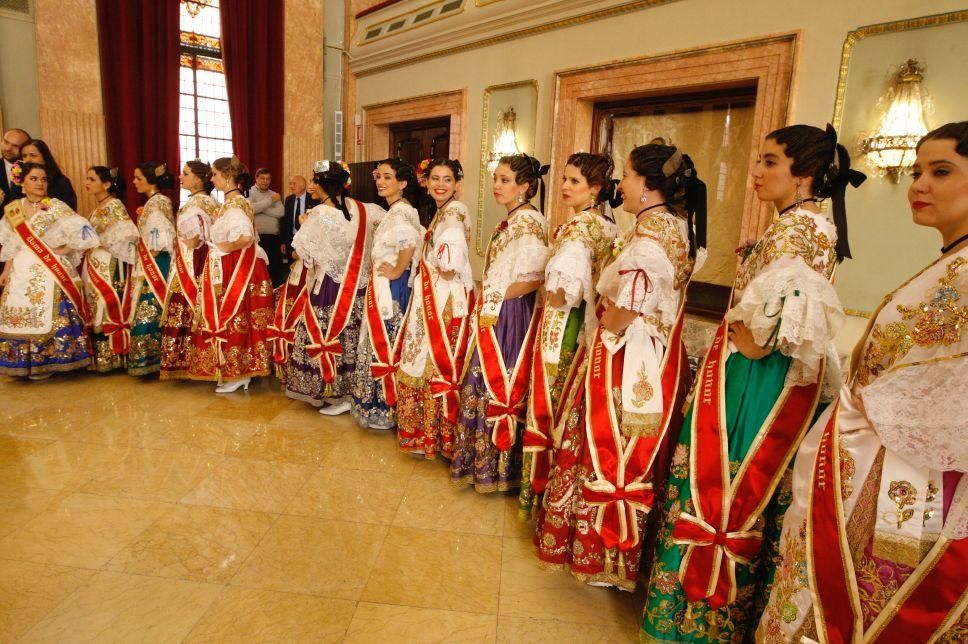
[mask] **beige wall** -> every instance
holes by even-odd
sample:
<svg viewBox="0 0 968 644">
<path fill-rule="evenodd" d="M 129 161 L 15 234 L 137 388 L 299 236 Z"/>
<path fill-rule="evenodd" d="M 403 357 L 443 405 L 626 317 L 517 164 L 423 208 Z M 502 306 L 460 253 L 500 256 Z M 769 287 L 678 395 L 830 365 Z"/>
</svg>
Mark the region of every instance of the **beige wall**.
<svg viewBox="0 0 968 644">
<path fill-rule="evenodd" d="M 0 14 L 0 112 L 4 128 L 19 127 L 33 133 L 40 131 L 40 102 L 37 75 L 37 50 L 32 17 L 18 15 L 10 12 Z"/>
<path fill-rule="evenodd" d="M 369 73 L 353 81 L 356 105 L 384 102 L 444 90 L 467 89 L 467 141 L 480 141 L 483 92 L 486 86 L 535 78 L 540 86 L 536 152 L 543 161 L 550 154 L 556 71 L 793 31 L 800 32 L 797 72 L 795 76 L 790 121 L 822 125 L 832 119 L 842 48 L 848 32 L 862 26 L 963 9 L 963 0 L 924 0 L 914 3 L 904 0 L 826 0 L 779 4 L 772 0 L 683 0 L 655 7 L 468 50 L 403 67 Z M 465 196 L 472 213 L 477 211 L 476 190 L 479 178 L 479 151 L 470 145 L 463 164 L 467 170 Z M 524 0 L 505 0 L 480 10 L 467 2 L 465 12 L 480 11 L 518 4 Z M 847 348 L 863 326 L 858 318 L 841 344 Z M 880 293 L 893 288 L 893 284 L 871 284 Z M 853 238 L 859 236 L 861 225 L 853 225 Z M 852 222 L 858 222 L 861 214 L 851 212 Z M 880 280 L 876 271 L 867 278 Z"/>
<path fill-rule="evenodd" d="M 283 194 L 288 194 L 288 178 L 295 174 L 307 176 L 314 162 L 324 157 L 324 125 L 322 117 L 323 87 L 323 0 L 287 0 L 285 7 L 285 79 L 284 166 L 283 173 L 276 182 Z"/>
</svg>

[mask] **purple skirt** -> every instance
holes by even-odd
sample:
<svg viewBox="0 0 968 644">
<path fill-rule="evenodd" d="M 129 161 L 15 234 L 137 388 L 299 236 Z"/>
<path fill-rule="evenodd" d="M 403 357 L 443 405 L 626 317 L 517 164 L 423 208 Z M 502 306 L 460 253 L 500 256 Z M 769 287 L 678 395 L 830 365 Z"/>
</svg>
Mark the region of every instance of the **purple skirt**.
<svg viewBox="0 0 968 644">
<path fill-rule="evenodd" d="M 328 392 L 322 376 L 318 361 L 307 354 L 306 348 L 311 342 L 304 322 L 300 321 L 296 328 L 294 341 L 289 360 L 285 366 L 285 386 L 287 396 L 318 406 L 322 406 L 324 397 L 340 398 L 351 394 L 353 375 L 356 367 L 360 328 L 363 317 L 366 286 L 358 291 L 346 326 L 339 337 L 344 352 L 336 359 L 337 374 Z M 327 275 L 323 279 L 317 294 L 310 291 L 310 301 L 324 332 L 328 327 L 340 286 Z"/>
<path fill-rule="evenodd" d="M 517 437 L 511 449 L 504 452 L 499 451 L 492 441 L 493 424 L 486 421 L 486 409 L 490 399 L 482 374 L 478 352 L 475 351 L 461 389 L 461 408 L 451 468 L 452 482 L 457 485 L 473 485 L 478 492 L 484 493 L 514 489 L 520 485 L 522 461 L 522 439 L 523 423 L 518 424 Z M 514 368 L 520 350 L 525 340 L 535 305 L 535 293 L 504 301 L 494 329 L 506 366 L 510 370 Z"/>
</svg>

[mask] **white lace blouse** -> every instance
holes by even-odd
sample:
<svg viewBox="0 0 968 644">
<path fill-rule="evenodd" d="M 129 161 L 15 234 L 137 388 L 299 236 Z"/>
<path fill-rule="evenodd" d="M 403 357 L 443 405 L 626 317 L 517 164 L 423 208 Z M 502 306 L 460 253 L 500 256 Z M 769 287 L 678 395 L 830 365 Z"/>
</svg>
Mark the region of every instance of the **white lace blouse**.
<svg viewBox="0 0 968 644">
<path fill-rule="evenodd" d="M 314 269 L 317 276 L 328 275 L 334 282 L 341 283 L 345 276 L 346 265 L 354 245 L 360 220 L 356 200 L 347 200 L 347 207 L 352 217 L 348 221 L 341 210 L 331 206 L 322 204 L 315 207 L 307 213 L 306 220 L 294 236 L 292 246 L 306 265 Z M 375 204 L 366 203 L 367 224 L 370 228 L 369 243 L 372 248 L 373 230 L 379 223 L 387 212 Z M 368 261 L 364 261 L 360 279 L 362 284 L 369 276 L 370 267 Z M 371 248 L 365 248 L 365 257 L 369 257 Z"/>
<path fill-rule="evenodd" d="M 153 252 L 173 252 L 176 235 L 174 223 L 172 203 L 168 197 L 157 192 L 144 205 L 137 221 L 139 232 L 149 250 Z"/>
<path fill-rule="evenodd" d="M 507 288 L 517 282 L 543 281 L 549 256 L 547 241 L 548 227 L 545 217 L 539 211 L 522 209 L 514 212 L 509 219 L 503 220 L 498 226 L 490 241 L 486 255 L 482 289 L 482 304 L 479 323 L 486 326 L 495 324 L 502 306 Z"/>
<path fill-rule="evenodd" d="M 373 236 L 372 265 L 377 266 L 384 263 L 395 265 L 400 252 L 417 247 L 422 241 L 426 230 L 421 226 L 417 210 L 410 205 L 402 201 L 398 201 L 391 206 L 377 226 Z M 418 253 L 414 253 L 411 268 L 415 269 L 419 259 Z M 410 281 L 412 282 L 415 270 L 412 270 Z"/>
</svg>

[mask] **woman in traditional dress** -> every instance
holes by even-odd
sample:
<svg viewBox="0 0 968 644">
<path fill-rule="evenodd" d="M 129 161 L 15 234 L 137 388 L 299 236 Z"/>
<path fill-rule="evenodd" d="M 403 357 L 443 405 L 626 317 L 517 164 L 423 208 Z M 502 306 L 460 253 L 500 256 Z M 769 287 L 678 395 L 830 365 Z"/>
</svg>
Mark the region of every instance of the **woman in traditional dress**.
<svg viewBox="0 0 968 644">
<path fill-rule="evenodd" d="M 161 367 L 161 319 L 168 289 L 167 283 L 176 236 L 171 199 L 159 191 L 172 188 L 174 180 L 164 163 L 146 162 L 135 168 L 133 183 L 137 191 L 146 197 L 145 205 L 137 209 L 137 225 L 139 232 L 136 248 L 136 262 L 128 277 L 124 302 L 124 316 L 130 326 L 131 339 L 127 362 L 127 370 L 130 375 L 141 376 L 158 372 Z"/>
<path fill-rule="evenodd" d="M 536 196 L 547 168 L 531 157 L 521 154 L 502 158 L 494 172 L 493 192 L 496 202 L 507 209 L 507 215 L 498 225 L 490 240 L 486 254 L 480 304 L 474 312 L 477 345 L 461 388 L 461 414 L 451 464 L 451 480 L 454 485 L 471 485 L 480 493 L 510 490 L 519 487 L 522 467 L 522 431 L 526 414 L 531 369 L 538 325 L 541 314 L 536 292 L 543 283 L 548 254 L 546 218 L 529 202 Z"/>
<path fill-rule="evenodd" d="M 41 380 L 55 373 L 87 368 L 91 361 L 88 331 L 89 315 L 81 281 L 75 268 L 80 262 L 84 251 L 99 246 L 97 234 L 87 221 L 61 201 L 47 197 L 47 175 L 44 166 L 20 162 L 14 166 L 15 181 L 20 184 L 24 197 L 6 205 L 0 225 L 0 261 L 6 262 L 0 275 L 0 286 L 3 290 L 0 300 L 0 375 L 26 376 L 32 380 Z"/>
<path fill-rule="evenodd" d="M 965 562 L 968 557 L 968 487 L 962 475 L 968 471 L 968 399 L 964 394 L 968 376 L 968 307 L 964 294 L 968 293 L 968 123 L 948 123 L 927 134 L 918 145 L 908 197 L 915 224 L 937 229 L 942 243 L 939 258 L 885 297 L 855 350 L 847 383 L 841 388 L 839 400 L 818 419 L 803 442 L 794 466 L 792 503 L 785 517 L 780 545 L 780 563 L 756 639 L 772 643 L 807 640 L 825 642 L 968 642 Z"/>
<path fill-rule="evenodd" d="M 566 380 L 579 347 L 589 343 L 597 324 L 595 288 L 604 259 L 609 255 L 617 228 L 608 208 L 616 190 L 611 179 L 614 165 L 609 156 L 579 152 L 570 156 L 565 167 L 561 191 L 562 200 L 574 213 L 569 221 L 558 227 L 552 236 L 551 256 L 545 271 L 545 304 L 535 351 L 526 430 L 524 437 L 524 462 L 521 491 L 519 496 L 522 518 L 530 517 L 536 493 L 543 493 L 547 483 L 556 442 L 560 448 L 560 435 L 555 437 L 556 413 Z"/>
<path fill-rule="evenodd" d="M 365 301 L 365 319 L 361 329 L 354 383 L 352 415 L 361 426 L 373 429 L 392 429 L 396 423 L 396 371 L 399 353 L 397 339 L 410 299 L 417 260 L 416 249 L 423 242 L 424 229 L 420 224 L 418 212 L 414 207 L 419 189 L 414 168 L 399 159 L 388 159 L 379 163 L 374 173 L 378 193 L 390 206 L 373 234 L 372 265 Z"/>
<path fill-rule="evenodd" d="M 557 429 L 555 460 L 536 525 L 535 542 L 541 562 L 547 566 L 568 568 L 580 581 L 634 591 L 641 568 L 648 513 L 661 496 L 667 462 L 670 426 L 678 420 L 689 371 L 681 338 L 686 288 L 705 244 L 705 187 L 697 177 L 691 160 L 674 147 L 654 142 L 632 150 L 624 168 L 621 190 L 625 212 L 636 213 L 635 226 L 615 241 L 612 252 L 605 258 L 597 288 L 602 309 L 600 321 L 592 317 L 587 330 L 588 346 L 570 378 L 566 401 Z"/>
<path fill-rule="evenodd" d="M 187 161 L 180 175 L 180 187 L 189 192 L 189 197 L 176 214 L 176 227 L 177 237 L 173 267 L 170 271 L 168 290 L 168 298 L 162 323 L 162 348 L 161 379 L 188 378 L 191 335 L 199 291 L 198 284 L 207 259 L 207 239 L 212 217 L 218 209 L 218 203 L 209 195 L 214 188 L 211 165 L 198 160 Z"/>
<path fill-rule="evenodd" d="M 671 464 L 664 515 L 659 530 L 641 633 L 642 641 L 748 641 L 756 627 L 773 577 L 773 562 L 783 514 L 790 501 L 790 466 L 800 440 L 814 419 L 823 392 L 829 402 L 840 379 L 833 339 L 845 318 L 830 281 L 838 261 L 848 256 L 844 195 L 848 182 L 858 186 L 864 177 L 850 168 L 850 158 L 832 128 L 794 125 L 769 133 L 751 172 L 758 199 L 774 204 L 777 214 L 758 241 L 737 249 L 742 259 L 734 285 L 732 303 L 702 365 Z M 833 217 L 823 212 L 820 201 L 831 197 Z"/>
<path fill-rule="evenodd" d="M 273 315 L 273 291 L 267 267 L 267 258 L 259 246 L 252 208 L 238 187 L 248 188 L 246 168 L 235 156 L 219 158 L 212 165 L 212 184 L 225 195 L 224 203 L 214 213 L 207 237 L 208 245 L 207 256 L 200 281 L 187 365 L 189 379 L 217 382 L 216 393 L 231 393 L 241 388 L 248 389 L 252 377 L 269 376 L 271 348 L 268 329 Z"/>
<path fill-rule="evenodd" d="M 77 196 L 70 180 L 61 170 L 46 142 L 40 139 L 32 139 L 21 145 L 21 159 L 25 162 L 34 163 L 42 165 L 47 169 L 49 182 L 48 187 L 48 196 L 53 199 L 57 199 L 65 203 L 74 211 L 77 207 Z"/>
<path fill-rule="evenodd" d="M 305 311 L 295 328 L 293 345 L 285 370 L 285 388 L 288 396 L 317 406 L 324 415 L 339 415 L 350 410 L 366 291 L 370 268 L 369 261 L 373 230 L 384 214 L 382 208 L 373 204 L 364 204 L 349 197 L 350 172 L 342 162 L 316 161 L 313 169 L 312 190 L 321 203 L 307 213 L 305 221 L 294 237 L 292 246 L 306 267 L 305 286 L 300 307 Z"/>
<path fill-rule="evenodd" d="M 452 458 L 459 411 L 459 396 L 462 365 L 471 331 L 469 322 L 474 288 L 468 249 L 470 230 L 467 206 L 455 198 L 464 171 L 458 160 L 431 160 L 426 166 L 424 177 L 428 194 L 436 203 L 436 212 L 425 233 L 410 307 L 405 323 L 404 338 L 397 376 L 397 429 L 399 445 L 404 451 L 430 459 L 439 453 L 446 459 Z"/>
<path fill-rule="evenodd" d="M 118 169 L 92 165 L 87 171 L 83 188 L 96 200 L 96 206 L 90 217 L 90 222 L 98 235 L 101 244 L 87 252 L 82 273 L 92 317 L 92 370 L 102 373 L 125 367 L 126 356 L 130 346 L 130 331 L 123 313 L 124 296 L 127 278 L 136 259 L 136 245 L 139 238 L 138 228 L 130 218 L 124 205 L 125 183 Z"/>
</svg>

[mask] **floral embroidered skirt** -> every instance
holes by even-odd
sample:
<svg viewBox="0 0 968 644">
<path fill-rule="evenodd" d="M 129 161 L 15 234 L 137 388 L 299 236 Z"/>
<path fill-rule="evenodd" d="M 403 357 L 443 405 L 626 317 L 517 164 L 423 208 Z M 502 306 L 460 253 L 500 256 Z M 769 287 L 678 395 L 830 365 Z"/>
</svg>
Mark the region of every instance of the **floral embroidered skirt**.
<svg viewBox="0 0 968 644">
<path fill-rule="evenodd" d="M 689 460 L 691 437 L 690 429 L 694 408 L 690 407 L 682 425 L 670 468 L 664 511 L 658 531 L 654 561 L 650 576 L 640 638 L 644 642 L 668 641 L 695 642 L 750 642 L 770 593 L 784 514 L 792 499 L 790 470 L 777 488 L 756 526 L 763 531 L 762 548 L 749 565 L 736 563 L 737 600 L 715 611 L 705 601 L 689 602 L 679 580 L 680 565 L 686 552 L 686 546 L 675 544 L 672 538 L 673 527 L 683 511 L 693 513 L 695 509 L 690 487 Z M 729 470 L 734 477 L 783 389 L 790 359 L 776 351 L 762 359 L 753 361 L 736 352 L 728 357 L 725 375 L 725 411 L 728 434 Z"/>
<path fill-rule="evenodd" d="M 371 377 L 370 366 L 374 358 L 365 317 L 361 323 L 360 338 L 356 367 L 353 377 L 352 393 L 353 397 L 351 412 L 353 416 L 362 427 L 373 427 L 383 429 L 391 429 L 396 423 L 396 409 L 387 405 L 381 382 Z M 408 269 L 397 279 L 390 281 L 390 289 L 394 304 L 392 317 L 384 321 L 391 347 L 395 341 L 402 325 L 412 291 L 409 284 L 410 270 Z"/>
<path fill-rule="evenodd" d="M 161 324 L 161 364 L 160 379 L 176 379 L 189 377 L 189 365 L 191 353 L 191 337 L 195 311 L 195 302 L 189 302 L 182 287 L 180 278 L 176 272 L 169 284 L 169 297 Z M 206 262 L 208 246 L 203 245 L 193 252 L 193 268 L 196 281 L 200 283 Z"/>
<path fill-rule="evenodd" d="M 141 376 L 158 372 L 161 367 L 161 330 L 160 326 L 164 303 L 158 301 L 149 288 L 147 281 L 142 280 L 131 326 L 131 342 L 127 362 L 128 375 Z M 154 258 L 163 276 L 167 277 L 171 268 L 171 255 L 166 252 L 161 252 Z"/>
<path fill-rule="evenodd" d="M 613 586 L 626 591 L 633 591 L 641 574 L 646 571 L 651 559 L 657 515 L 636 514 L 641 542 L 638 547 L 626 552 L 606 547 L 595 526 L 600 507 L 587 502 L 584 497 L 585 483 L 594 477 L 594 464 L 587 440 L 585 381 L 588 358 L 576 367 L 578 371 L 571 390 L 562 394 L 570 397 L 561 424 L 561 443 L 555 454 L 546 489 L 542 497 L 535 526 L 534 543 L 542 566 L 552 568 L 567 568 L 579 581 L 600 586 Z M 660 448 L 653 463 L 652 483 L 656 498 L 656 513 L 660 514 L 670 458 L 676 437 L 673 432 Z M 681 374 L 678 399 L 671 403 L 674 410 L 681 409 L 689 385 L 690 373 L 685 366 Z M 672 426 L 678 431 L 682 418 L 681 413 L 673 412 Z M 615 409 L 621 423 L 621 406 Z"/>
<path fill-rule="evenodd" d="M 321 407 L 325 398 L 343 398 L 352 394 L 353 382 L 357 364 L 357 356 L 365 299 L 365 286 L 357 292 L 347 323 L 339 338 L 344 351 L 336 359 L 336 376 L 333 382 L 328 384 L 323 381 L 319 361 L 308 354 L 306 348 L 311 342 L 305 323 L 301 320 L 297 325 L 289 359 L 284 370 L 286 396 Z M 327 275 L 323 279 L 317 292 L 311 284 L 309 298 L 321 328 L 325 334 L 334 308 L 340 285 Z"/>
<path fill-rule="evenodd" d="M 50 374 L 88 368 L 91 363 L 91 355 L 88 336 L 81 319 L 74 307 L 57 286 L 53 299 L 53 327 L 49 333 L 35 336 L 17 336 L 0 333 L 0 375 L 27 376 Z"/>
<path fill-rule="evenodd" d="M 451 467 L 451 480 L 454 485 L 473 485 L 476 491 L 483 493 L 516 489 L 520 484 L 523 457 L 521 435 L 524 424 L 518 423 L 516 440 L 509 451 L 499 451 L 492 441 L 493 424 L 486 420 L 486 411 L 490 399 L 481 370 L 479 354 L 476 350 L 461 388 L 461 407 Z M 513 370 L 519 352 L 526 338 L 535 304 L 535 293 L 504 301 L 494 331 L 508 370 Z"/>
<path fill-rule="evenodd" d="M 256 261 L 248 287 L 237 312 L 226 324 L 226 341 L 219 346 L 206 334 L 201 305 L 196 307 L 188 356 L 188 379 L 218 382 L 228 382 L 245 378 L 270 375 L 271 347 L 268 328 L 271 323 L 274 311 L 273 289 L 265 261 L 259 257 Z M 241 255 L 241 251 L 235 251 L 222 257 L 222 274 L 228 281 Z M 206 263 L 199 285 L 200 291 L 200 302 L 206 288 L 206 281 L 210 279 L 210 263 Z M 221 284 L 216 290 L 216 303 L 220 305 L 224 297 Z"/>
<path fill-rule="evenodd" d="M 452 459 L 455 436 L 459 422 L 452 422 L 445 417 L 441 398 L 433 396 L 428 383 L 437 373 L 428 349 L 423 376 L 416 378 L 408 374 L 402 368 L 397 371 L 398 396 L 396 414 L 398 444 L 403 451 L 433 459 L 438 453 L 446 459 Z M 411 309 L 409 322 L 406 326 L 403 353 L 405 359 L 409 348 L 420 343 L 429 343 L 424 326 L 422 310 L 418 307 L 420 303 L 418 298 Z M 452 316 L 452 310 L 449 299 L 442 310 L 442 321 L 448 332 L 448 340 L 452 348 L 456 345 L 460 324 Z"/>
<path fill-rule="evenodd" d="M 92 329 L 91 335 L 92 345 L 92 357 L 91 370 L 101 373 L 105 373 L 124 368 L 126 363 L 125 356 L 116 354 L 112 348 L 109 336 L 103 333 Z M 110 270 L 112 286 L 118 297 L 118 302 L 122 301 L 125 285 L 125 280 L 121 262 L 112 257 Z M 87 291 L 92 310 L 99 297 L 93 287 L 89 285 Z"/>
</svg>

